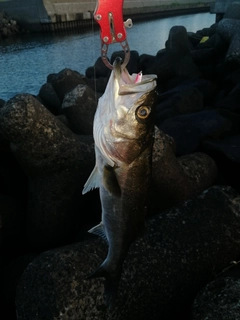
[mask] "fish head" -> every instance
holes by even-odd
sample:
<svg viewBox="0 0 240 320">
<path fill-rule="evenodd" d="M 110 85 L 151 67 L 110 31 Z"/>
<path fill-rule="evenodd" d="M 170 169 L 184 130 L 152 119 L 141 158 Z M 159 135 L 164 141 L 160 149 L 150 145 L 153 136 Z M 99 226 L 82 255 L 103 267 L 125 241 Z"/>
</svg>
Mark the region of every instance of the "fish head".
<svg viewBox="0 0 240 320">
<path fill-rule="evenodd" d="M 129 164 L 150 144 L 153 142 L 154 128 L 154 121 L 155 107 L 157 99 L 156 86 L 156 75 L 129 74 L 127 69 L 121 66 L 121 58 L 117 58 L 114 63 L 112 72 L 109 79 L 105 92 L 99 101 L 94 120 L 94 138 L 96 146 L 107 163 L 111 166 L 118 165 L 122 162 Z"/>
</svg>

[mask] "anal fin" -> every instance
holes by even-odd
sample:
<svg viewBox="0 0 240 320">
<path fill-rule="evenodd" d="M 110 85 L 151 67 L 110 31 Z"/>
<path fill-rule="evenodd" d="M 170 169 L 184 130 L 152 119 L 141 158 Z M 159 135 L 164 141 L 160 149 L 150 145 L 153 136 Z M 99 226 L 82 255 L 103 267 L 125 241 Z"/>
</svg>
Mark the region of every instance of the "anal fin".
<svg viewBox="0 0 240 320">
<path fill-rule="evenodd" d="M 101 221 L 101 223 L 90 229 L 88 232 L 96 235 L 101 237 L 102 238 L 108 243 L 108 241 L 105 231 L 103 223 Z"/>
</svg>

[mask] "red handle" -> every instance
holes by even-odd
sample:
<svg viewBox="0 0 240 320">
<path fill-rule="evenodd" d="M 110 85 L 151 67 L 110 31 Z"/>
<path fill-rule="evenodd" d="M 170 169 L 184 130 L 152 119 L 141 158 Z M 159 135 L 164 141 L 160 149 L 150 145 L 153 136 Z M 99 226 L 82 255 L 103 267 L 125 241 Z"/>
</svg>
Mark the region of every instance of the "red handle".
<svg viewBox="0 0 240 320">
<path fill-rule="evenodd" d="M 123 20 L 123 15 L 122 11 L 123 7 L 123 0 L 98 0 L 98 4 L 94 13 L 94 18 L 100 26 L 101 30 L 101 34 L 100 34 L 102 41 L 106 44 L 110 44 L 116 42 L 122 42 L 126 40 L 126 32 Z"/>
</svg>

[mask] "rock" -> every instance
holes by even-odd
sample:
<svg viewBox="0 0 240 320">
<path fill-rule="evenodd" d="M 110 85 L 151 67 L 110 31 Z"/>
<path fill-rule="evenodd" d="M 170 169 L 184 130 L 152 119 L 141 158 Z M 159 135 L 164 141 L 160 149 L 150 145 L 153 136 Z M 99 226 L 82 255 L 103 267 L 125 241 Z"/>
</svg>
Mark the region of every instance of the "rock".
<svg viewBox="0 0 240 320">
<path fill-rule="evenodd" d="M 227 18 L 238 19 L 239 21 L 240 17 L 240 5 L 238 1 L 228 1 L 229 3 L 227 5 L 226 11 L 224 15 L 224 18 Z"/>
<path fill-rule="evenodd" d="M 204 319 L 213 320 L 219 319 L 228 320 L 235 320 L 239 319 L 240 309 L 239 297 L 240 295 L 240 279 L 229 277 L 222 277 L 213 281 L 206 286 L 197 296 L 194 301 L 191 320 L 206 320 Z"/>
<path fill-rule="evenodd" d="M 108 77 L 109 77 L 111 70 L 108 68 L 107 68 L 102 59 L 102 57 L 99 57 L 96 61 L 94 65 L 94 66 L 87 68 L 85 73 L 86 75 L 86 77 L 91 78 Z"/>
<path fill-rule="evenodd" d="M 2 245 L 2 217 L 0 213 L 0 251 L 1 253 Z M 2 262 L 0 262 L 0 267 L 1 269 Z"/>
<path fill-rule="evenodd" d="M 0 39 L 1 37 L 5 38 L 14 35 L 22 33 L 24 33 L 24 30 L 20 28 L 20 27 L 17 22 L 10 17 L 4 12 L 0 12 Z"/>
<path fill-rule="evenodd" d="M 8 101 L 4 107 L 0 109 L 0 130 L 6 139 L 11 142 L 12 151 L 20 164 L 28 176 L 28 220 L 27 225 L 29 245 L 35 247 L 47 247 L 70 241 L 76 234 L 76 224 L 81 224 L 81 216 L 80 216 L 82 201 L 81 192 L 84 183 L 91 171 L 94 165 L 93 141 L 92 136 L 78 136 L 74 134 L 31 95 L 25 94 L 16 96 Z"/>
<path fill-rule="evenodd" d="M 215 110 L 204 110 L 198 112 L 185 115 L 176 116 L 168 119 L 158 125 L 159 129 L 165 133 L 173 137 L 176 143 L 176 154 L 179 156 L 184 155 L 195 152 L 199 150 L 200 144 L 203 139 L 208 137 L 217 138 L 222 136 L 226 133 L 231 131 L 231 123 L 228 118 L 224 118 Z"/>
<path fill-rule="evenodd" d="M 65 68 L 58 73 L 49 75 L 46 82 L 51 83 L 51 84 L 58 96 L 61 102 L 63 101 L 65 94 L 70 92 L 80 84 L 86 84 L 85 76 L 82 75 L 76 71 L 70 70 L 72 69 Z"/>
<path fill-rule="evenodd" d="M 145 73 L 146 75 L 146 71 L 151 65 L 155 60 L 155 56 L 153 55 L 145 54 L 143 54 L 139 56 L 139 61 L 140 67 L 144 75 Z"/>
<path fill-rule="evenodd" d="M 16 320 L 15 302 L 14 304 L 17 285 L 20 278 L 23 272 L 26 268 L 29 263 L 38 255 L 32 253 L 27 255 L 16 257 L 18 258 L 7 259 L 7 262 L 5 262 L 1 271 L 1 275 L 0 300 L 0 315 L 1 319 L 5 319 L 7 314 L 7 320 Z M 6 255 L 7 257 L 7 252 Z"/>
<path fill-rule="evenodd" d="M 127 67 L 129 74 L 136 73 L 140 72 L 141 70 L 139 62 L 139 53 L 135 50 L 131 50 L 130 53 L 130 59 L 127 65 Z M 113 53 L 110 60 L 110 61 L 112 65 L 117 57 L 123 58 L 122 59 L 123 62 L 125 58 L 125 54 L 124 51 L 117 51 Z"/>
<path fill-rule="evenodd" d="M 239 152 L 240 148 L 240 134 L 220 139 L 208 139 L 204 140 L 202 144 L 203 150 L 209 154 L 215 161 L 223 178 L 224 178 L 225 183 L 230 184 L 240 192 L 239 182 L 240 172 L 240 156 Z"/>
<path fill-rule="evenodd" d="M 0 98 L 0 108 L 4 106 L 5 102 L 6 101 Z"/>
<path fill-rule="evenodd" d="M 215 186 L 205 191 L 197 197 L 190 200 L 177 207 L 152 217 L 147 223 L 147 234 L 132 244 L 123 266 L 123 272 L 120 284 L 118 297 L 115 307 L 110 310 L 106 309 L 103 296 L 104 286 L 103 279 L 86 280 L 86 276 L 101 263 L 107 253 L 107 246 L 103 240 L 99 239 L 77 243 L 43 253 L 30 263 L 20 279 L 16 296 L 17 320 L 36 319 L 81 319 L 128 320 L 136 319 L 140 320 L 151 319 L 186 319 L 193 298 L 201 288 L 213 279 L 213 269 L 217 272 L 222 269 L 231 261 L 236 260 L 240 253 L 239 243 L 240 217 L 239 219 L 240 202 L 239 195 L 229 186 Z"/>
<path fill-rule="evenodd" d="M 154 202 L 158 205 L 157 209 L 162 210 L 173 206 L 194 196 L 195 196 L 214 184 L 216 180 L 218 171 L 215 162 L 207 154 L 199 153 L 190 154 L 177 158 L 176 159 L 174 147 L 175 147 L 173 139 L 163 133 L 159 129 L 155 128 L 155 140 L 153 150 L 152 173 L 153 181 L 156 192 Z M 155 207 L 153 211 L 157 211 Z"/>
<path fill-rule="evenodd" d="M 207 36 L 210 37 L 216 33 L 216 30 L 217 24 L 215 23 L 213 24 L 209 27 L 206 27 L 200 30 L 197 30 L 196 34 L 201 36 L 203 37 Z"/>
<path fill-rule="evenodd" d="M 183 114 L 186 114 L 199 111 L 203 109 L 203 96 L 199 90 L 193 87 L 192 88 L 188 88 L 184 90 L 173 95 L 157 105 L 156 110 L 156 123 L 160 124 L 162 122 L 168 118 L 169 118 Z"/>
<path fill-rule="evenodd" d="M 195 48 L 194 47 L 198 44 L 200 44 L 198 43 L 202 40 L 203 36 L 200 34 L 192 32 L 187 32 L 189 43 L 190 41 L 191 47 Z"/>
<path fill-rule="evenodd" d="M 96 78 L 86 79 L 87 84 L 95 93 L 98 99 L 103 93 L 104 93 L 108 82 L 108 77 L 98 77 L 100 78 Z"/>
<path fill-rule="evenodd" d="M 235 112 L 239 114 L 240 112 L 240 84 L 239 82 L 228 95 L 218 99 L 215 104 L 216 108 L 222 108 Z"/>
<path fill-rule="evenodd" d="M 224 154 L 227 158 L 234 162 L 238 162 L 240 165 L 240 152 L 239 154 L 240 146 L 240 133 L 239 135 L 227 137 L 222 139 L 208 139 L 204 140 L 203 145 L 205 149 L 213 150 L 213 151 Z"/>
<path fill-rule="evenodd" d="M 61 102 L 52 86 L 52 84 L 50 83 L 45 83 L 40 89 L 39 94 L 38 94 L 44 105 L 47 109 L 55 115 L 60 115 L 62 110 L 61 109 Z"/>
<path fill-rule="evenodd" d="M 175 26 L 170 29 L 168 41 L 166 43 L 166 50 L 163 56 L 157 57 L 150 67 L 145 70 L 146 73 L 153 74 L 157 74 L 158 78 L 158 83 L 163 84 L 172 78 L 177 77 L 181 79 L 192 78 L 198 78 L 200 75 L 199 69 L 193 61 L 190 53 L 187 32 L 185 27 L 181 26 Z"/>
<path fill-rule="evenodd" d="M 233 69 L 232 67 L 233 71 L 235 67 L 240 65 L 240 39 L 239 32 L 240 24 L 240 20 L 235 19 L 231 18 L 223 18 L 218 24 L 217 31 L 220 36 L 226 41 L 229 43 L 229 47 L 225 58 L 225 62 L 233 64 Z"/>
<path fill-rule="evenodd" d="M 95 93 L 92 89 L 85 85 L 78 85 L 74 90 L 66 94 L 62 106 L 63 112 L 66 116 L 68 120 L 71 129 L 74 133 L 79 134 L 87 134 L 92 135 L 93 131 L 93 121 L 97 105 Z"/>
<path fill-rule="evenodd" d="M 25 215 L 22 211 L 17 200 L 7 195 L 0 194 L 0 209 L 1 207 L 0 229 L 2 248 L 5 252 L 13 250 L 16 252 L 21 248 L 21 246 L 25 245 L 24 238 L 24 233 L 23 231 L 25 227 Z"/>
<path fill-rule="evenodd" d="M 20 166 L 13 154 L 12 154 L 10 146 L 10 142 L 6 139 L 5 139 L 1 133 L 1 122 L 0 125 L 0 182 L 1 180 L 0 187 L 0 194 L 14 200 L 8 202 L 16 203 L 19 213 L 17 214 L 19 218 L 23 222 L 26 210 L 26 205 L 27 183 L 27 177 L 23 170 Z M 12 221 L 13 225 L 16 221 Z M 20 224 L 18 229 L 21 229 Z M 14 245 L 17 246 L 19 242 Z"/>
<path fill-rule="evenodd" d="M 216 85 L 210 81 L 205 79 L 198 79 L 192 80 L 188 79 L 184 79 L 181 83 L 177 83 L 177 84 L 170 81 L 169 80 L 168 87 L 170 83 L 172 85 L 166 90 L 160 93 L 159 98 L 159 102 L 164 101 L 165 99 L 170 97 L 177 93 L 180 94 L 184 91 L 189 90 L 193 88 L 197 89 L 202 95 L 203 97 L 203 104 L 205 105 L 209 105 L 207 104 L 212 103 L 212 99 L 215 98 L 216 92 Z"/>
</svg>

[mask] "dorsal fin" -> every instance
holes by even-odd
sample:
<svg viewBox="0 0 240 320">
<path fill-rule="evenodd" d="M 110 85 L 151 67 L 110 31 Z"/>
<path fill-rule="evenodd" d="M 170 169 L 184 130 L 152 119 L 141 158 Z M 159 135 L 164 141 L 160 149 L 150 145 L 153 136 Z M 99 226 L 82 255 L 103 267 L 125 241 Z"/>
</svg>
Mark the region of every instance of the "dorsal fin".
<svg viewBox="0 0 240 320">
<path fill-rule="evenodd" d="M 107 242 L 108 242 L 108 241 L 105 231 L 102 221 L 101 223 L 90 229 L 88 232 L 96 235 L 101 237 L 102 238 Z"/>
</svg>

